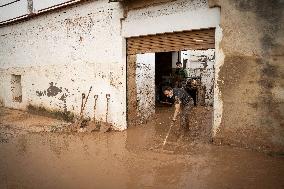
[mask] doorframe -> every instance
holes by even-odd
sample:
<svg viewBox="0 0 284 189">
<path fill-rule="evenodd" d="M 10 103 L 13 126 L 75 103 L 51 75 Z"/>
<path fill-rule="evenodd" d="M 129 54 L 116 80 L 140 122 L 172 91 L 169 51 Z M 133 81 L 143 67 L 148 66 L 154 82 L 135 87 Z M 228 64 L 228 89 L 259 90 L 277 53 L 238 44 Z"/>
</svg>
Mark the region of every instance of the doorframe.
<svg viewBox="0 0 284 189">
<path fill-rule="evenodd" d="M 212 126 L 212 137 L 215 137 L 217 133 L 221 123 L 222 114 L 223 108 L 223 104 L 221 98 L 221 93 L 218 86 L 219 72 L 220 67 L 223 65 L 224 61 L 224 54 L 220 46 L 222 38 L 222 30 L 220 26 L 216 26 L 218 27 L 213 27 L 210 29 L 214 28 L 215 29 L 214 36 L 215 42 L 214 46 L 215 52 L 214 73 L 214 82 L 213 86 L 214 90 L 213 99 Z M 128 39 L 133 37 L 127 37 L 126 40 L 126 122 L 127 128 L 132 126 L 130 125 L 132 125 L 129 121 L 129 91 L 128 89 L 129 85 L 129 81 L 128 74 L 129 68 L 128 55 L 129 57 L 128 50 Z M 201 28 L 199 29 L 195 29 L 196 32 L 205 28 Z M 157 53 L 158 52 L 152 51 L 149 52 L 153 53 Z M 137 54 L 133 55 L 131 56 L 137 56 L 135 55 Z M 185 49 L 183 50 L 187 50 L 189 49 Z"/>
</svg>

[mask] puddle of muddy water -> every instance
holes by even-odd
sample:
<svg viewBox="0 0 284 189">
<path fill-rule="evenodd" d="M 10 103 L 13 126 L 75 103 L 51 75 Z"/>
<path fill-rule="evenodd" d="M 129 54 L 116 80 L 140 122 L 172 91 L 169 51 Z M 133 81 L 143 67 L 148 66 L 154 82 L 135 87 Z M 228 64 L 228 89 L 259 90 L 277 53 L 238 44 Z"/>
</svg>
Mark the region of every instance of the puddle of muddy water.
<svg viewBox="0 0 284 189">
<path fill-rule="evenodd" d="M 156 112 L 158 116 L 144 125 L 130 128 L 126 131 L 122 132 L 98 133 L 55 133 L 47 132 L 33 133 L 25 132 L 5 138 L 5 142 L 0 143 L 0 188 L 75 188 L 124 189 L 149 188 L 157 189 L 162 188 L 170 189 L 205 188 L 215 189 L 226 188 L 284 188 L 284 157 L 273 157 L 257 152 L 226 146 L 215 146 L 210 144 L 210 115 L 210 110 L 200 109 L 195 109 L 195 116 L 200 116 L 204 118 L 203 122 L 197 123 L 199 119 L 192 119 L 192 128 L 185 138 L 179 140 L 178 123 L 172 130 L 163 151 L 161 147 L 170 125 L 169 118 L 171 114 L 171 109 L 161 109 Z M 12 133 L 12 127 L 11 125 L 8 131 Z"/>
<path fill-rule="evenodd" d="M 128 132 L 116 132 L 104 134 L 99 133 L 87 134 L 59 134 L 55 133 L 43 134 L 29 134 L 18 136 L 12 139 L 7 143 L 0 144 L 0 166 L 1 170 L 0 179 L 0 188 L 122 188 L 219 188 L 283 188 L 284 184 L 283 178 L 284 176 L 284 159 L 280 157 L 272 157 L 259 153 L 241 149 L 234 148 L 213 146 L 208 144 L 201 144 L 188 149 L 183 153 L 176 153 L 172 154 L 164 153 L 158 153 L 147 149 L 147 137 L 142 133 L 139 138 L 135 135 L 137 140 L 133 140 L 133 133 L 142 131 L 144 129 L 138 128 Z"/>
</svg>

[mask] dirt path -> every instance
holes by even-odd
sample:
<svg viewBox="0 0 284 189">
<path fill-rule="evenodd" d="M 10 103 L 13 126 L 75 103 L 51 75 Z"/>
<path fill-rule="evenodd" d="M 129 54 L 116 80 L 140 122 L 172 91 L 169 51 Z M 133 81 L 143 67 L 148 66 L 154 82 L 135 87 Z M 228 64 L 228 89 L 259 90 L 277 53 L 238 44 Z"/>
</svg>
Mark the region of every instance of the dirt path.
<svg viewBox="0 0 284 189">
<path fill-rule="evenodd" d="M 213 189 L 230 188 L 270 188 L 279 189 L 284 187 L 284 157 L 274 157 L 261 153 L 243 149 L 211 145 L 209 140 L 206 126 L 201 127 L 199 123 L 192 127 L 193 132 L 181 141 L 173 133 L 169 138 L 169 143 L 166 148 L 169 151 L 159 151 L 159 147 L 165 136 L 170 123 L 167 119 L 171 112 L 165 108 L 156 113 L 164 116 L 158 116 L 150 122 L 139 127 L 134 127 L 122 132 L 98 133 L 61 133 L 47 132 L 53 127 L 64 127 L 64 122 L 44 117 L 31 115 L 18 111 L 5 109 L 1 111 L 0 120 L 0 136 L 10 131 L 21 130 L 17 133 L 6 137 L 0 144 L 0 188 L 95 188 L 106 189 L 113 188 L 117 189 L 150 188 L 156 189 L 163 188 L 169 189 L 182 188 L 208 188 Z M 208 115 L 205 110 L 195 110 L 202 116 Z M 210 118 L 204 120 L 211 121 Z"/>
</svg>

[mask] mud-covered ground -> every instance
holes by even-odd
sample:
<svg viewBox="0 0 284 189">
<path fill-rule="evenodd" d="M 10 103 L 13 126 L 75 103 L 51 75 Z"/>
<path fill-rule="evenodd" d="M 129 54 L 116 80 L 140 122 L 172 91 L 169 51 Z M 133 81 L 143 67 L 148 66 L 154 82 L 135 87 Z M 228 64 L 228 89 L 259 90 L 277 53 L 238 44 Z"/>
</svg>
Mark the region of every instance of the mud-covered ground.
<svg viewBox="0 0 284 189">
<path fill-rule="evenodd" d="M 210 129 L 212 113 L 212 109 L 198 107 L 191 112 L 191 124 L 190 131 L 181 139 L 178 127 L 178 122 L 173 126 L 166 144 L 162 145 L 171 123 L 169 118 L 171 113 L 169 108 L 159 108 L 155 117 L 147 124 L 131 128 L 123 132 L 113 132 L 103 133 L 99 132 L 85 133 L 64 132 L 69 124 L 58 120 L 30 114 L 20 111 L 0 108 L 0 188 L 101 188 L 113 188 L 117 189 L 124 188 L 134 189 L 139 188 L 167 188 L 171 189 L 178 188 L 208 188 L 212 189 L 229 188 L 284 188 L 284 158 L 280 156 L 272 156 L 254 151 L 226 146 L 215 146 L 210 143 Z"/>
</svg>

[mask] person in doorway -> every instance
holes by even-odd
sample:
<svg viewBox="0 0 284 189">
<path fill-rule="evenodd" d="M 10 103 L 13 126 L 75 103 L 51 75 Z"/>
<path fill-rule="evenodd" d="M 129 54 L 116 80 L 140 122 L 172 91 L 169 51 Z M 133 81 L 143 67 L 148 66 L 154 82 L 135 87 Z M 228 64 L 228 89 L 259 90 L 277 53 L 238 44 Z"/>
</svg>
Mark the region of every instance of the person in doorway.
<svg viewBox="0 0 284 189">
<path fill-rule="evenodd" d="M 179 114 L 180 116 L 181 129 L 186 132 L 189 128 L 189 114 L 190 110 L 194 103 L 192 98 L 191 97 L 184 89 L 178 88 L 172 88 L 168 86 L 167 86 L 163 88 L 163 92 L 165 96 L 169 97 L 174 99 L 175 109 L 174 114 L 172 118 L 172 121 L 176 121 L 178 116 Z"/>
<path fill-rule="evenodd" d="M 174 75 L 175 83 L 175 87 L 180 88 L 182 88 L 182 82 L 185 81 L 185 80 L 187 76 L 186 70 L 184 68 L 183 70 L 182 63 L 178 61 L 176 64 L 177 67 Z"/>
</svg>

